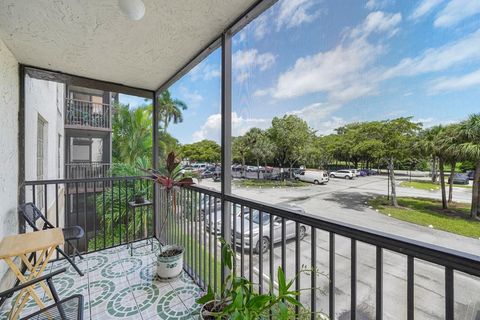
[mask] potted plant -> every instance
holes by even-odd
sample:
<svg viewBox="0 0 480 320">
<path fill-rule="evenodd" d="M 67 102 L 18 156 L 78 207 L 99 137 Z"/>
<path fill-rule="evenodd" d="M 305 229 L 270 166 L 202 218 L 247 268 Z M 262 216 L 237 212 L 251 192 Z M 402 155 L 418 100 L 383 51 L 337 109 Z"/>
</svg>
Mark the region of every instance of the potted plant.
<svg viewBox="0 0 480 320">
<path fill-rule="evenodd" d="M 192 178 L 183 178 L 180 172 L 179 163 L 180 165 L 180 159 L 176 156 L 174 152 L 170 152 L 166 159 L 164 174 L 152 169 L 148 170 L 155 182 L 161 186 L 166 193 L 167 205 L 165 215 L 160 227 L 160 233 L 161 235 L 170 215 L 176 212 L 176 199 L 178 190 L 182 186 L 191 185 L 194 183 Z M 169 245 L 161 246 L 159 254 L 157 258 L 157 274 L 160 279 L 171 279 L 179 276 L 183 269 L 183 257 L 184 247 L 173 244 Z"/>
<path fill-rule="evenodd" d="M 197 300 L 196 302 L 203 305 L 200 314 L 202 319 L 206 320 L 215 319 L 219 320 L 228 319 L 244 319 L 248 320 L 259 319 L 278 319 L 283 320 L 296 319 L 311 319 L 311 312 L 303 306 L 296 298 L 300 292 L 292 290 L 292 286 L 301 273 L 311 274 L 310 272 L 320 273 L 317 271 L 303 267 L 299 274 L 293 279 L 287 282 L 283 269 L 279 267 L 277 273 L 278 291 L 272 290 L 268 293 L 262 294 L 257 293 L 253 284 L 243 277 L 234 275 L 232 268 L 234 261 L 234 254 L 230 246 L 226 244 L 224 240 L 220 239 L 222 247 L 222 268 L 226 267 L 230 271 L 224 282 L 221 286 L 220 292 L 215 293 L 209 285 L 206 294 Z M 317 313 L 315 318 L 320 319 L 328 319 L 328 317 L 322 313 Z"/>
<path fill-rule="evenodd" d="M 147 194 L 146 190 L 136 190 L 134 194 L 134 200 L 136 204 L 141 204 L 145 202 L 145 197 Z"/>
</svg>

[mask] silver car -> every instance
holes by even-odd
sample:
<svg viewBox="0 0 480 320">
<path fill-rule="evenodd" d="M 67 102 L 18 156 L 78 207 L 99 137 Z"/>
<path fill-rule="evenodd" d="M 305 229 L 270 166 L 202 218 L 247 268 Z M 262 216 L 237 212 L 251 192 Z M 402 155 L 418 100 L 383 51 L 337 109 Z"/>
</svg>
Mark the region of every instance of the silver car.
<svg viewBox="0 0 480 320">
<path fill-rule="evenodd" d="M 241 246 L 243 237 L 244 248 L 248 249 L 253 245 L 254 253 L 267 252 L 269 249 L 270 243 L 272 239 L 270 239 L 270 228 L 273 227 L 273 239 L 273 243 L 277 243 L 282 242 L 282 218 L 276 216 L 273 221 L 273 226 L 270 225 L 270 215 L 267 213 L 262 213 L 262 222 L 263 226 L 262 235 L 262 239 L 260 239 L 260 212 L 257 210 L 253 210 L 250 218 L 250 214 L 245 214 L 243 224 L 244 228 L 242 234 L 241 223 L 242 223 L 241 218 L 237 216 L 235 228 L 235 242 L 237 246 Z M 296 239 L 297 237 L 295 227 L 295 222 L 291 220 L 286 220 L 286 239 Z M 298 212 L 303 213 L 303 209 L 293 205 L 284 204 L 279 206 L 285 209 Z M 299 230 L 298 238 L 301 240 L 305 237 L 307 228 L 306 226 L 301 224 Z M 252 219 L 252 232 L 250 235 L 250 219 Z"/>
<path fill-rule="evenodd" d="M 205 219 L 204 221 L 205 225 L 205 229 L 213 234 L 218 235 L 220 235 L 221 231 L 222 223 L 222 215 L 221 204 L 217 206 L 216 221 L 215 218 L 215 213 L 213 209 L 211 210 L 210 215 L 205 215 Z M 233 211 L 233 204 L 231 204 L 232 216 L 232 226 L 233 224 L 233 217 L 240 217 L 242 208 L 241 206 L 235 206 L 235 211 Z M 247 214 L 248 210 L 248 208 L 244 207 L 243 206 L 244 214 Z"/>
</svg>

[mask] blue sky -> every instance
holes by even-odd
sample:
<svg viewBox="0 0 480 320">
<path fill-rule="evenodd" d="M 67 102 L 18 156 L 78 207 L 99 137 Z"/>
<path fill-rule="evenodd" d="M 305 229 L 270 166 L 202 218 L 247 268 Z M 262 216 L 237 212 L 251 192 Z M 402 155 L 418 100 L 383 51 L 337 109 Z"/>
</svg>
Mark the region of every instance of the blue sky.
<svg viewBox="0 0 480 320">
<path fill-rule="evenodd" d="M 233 135 L 242 134 L 251 127 L 267 128 L 275 115 L 294 114 L 303 118 L 320 134 L 327 134 L 337 127 L 353 121 L 378 120 L 410 115 L 427 126 L 450 123 L 466 118 L 469 114 L 480 111 L 480 1 L 464 0 L 432 0 L 414 1 L 386 0 L 352 1 L 286 0 L 277 3 L 233 38 Z M 169 126 L 170 131 L 182 144 L 205 139 L 220 140 L 220 48 L 206 58 L 203 62 L 171 87 L 171 95 L 186 102 L 190 108 L 184 113 L 184 123 Z M 120 99 L 134 105 L 145 102 L 141 99 L 128 99 L 122 95 Z"/>
</svg>

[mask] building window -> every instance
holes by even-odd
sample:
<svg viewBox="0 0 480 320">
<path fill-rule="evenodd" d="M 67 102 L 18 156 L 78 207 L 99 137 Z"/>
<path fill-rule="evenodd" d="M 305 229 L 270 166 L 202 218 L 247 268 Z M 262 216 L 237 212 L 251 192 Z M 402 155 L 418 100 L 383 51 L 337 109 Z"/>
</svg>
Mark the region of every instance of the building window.
<svg viewBox="0 0 480 320">
<path fill-rule="evenodd" d="M 45 177 L 45 173 L 46 139 L 47 123 L 42 117 L 38 116 L 37 125 L 37 180 L 43 180 Z M 42 210 L 45 204 L 44 201 L 44 186 L 38 186 L 37 188 L 36 203 L 38 207 Z"/>
</svg>

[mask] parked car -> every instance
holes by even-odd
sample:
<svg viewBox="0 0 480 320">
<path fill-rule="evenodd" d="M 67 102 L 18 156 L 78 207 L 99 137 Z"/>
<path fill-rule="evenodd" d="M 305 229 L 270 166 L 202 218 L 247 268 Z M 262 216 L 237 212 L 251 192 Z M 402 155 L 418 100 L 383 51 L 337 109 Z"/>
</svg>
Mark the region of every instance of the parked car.
<svg viewBox="0 0 480 320">
<path fill-rule="evenodd" d="M 184 167 L 180 170 L 180 172 L 183 176 L 184 174 L 193 172 L 193 168 L 189 166 L 186 166 Z"/>
<path fill-rule="evenodd" d="M 277 216 L 273 218 L 273 226 L 270 226 L 270 216 L 268 213 L 262 212 L 262 239 L 260 239 L 259 230 L 260 232 L 260 212 L 257 210 L 253 210 L 251 215 L 249 214 L 245 215 L 243 223 L 244 228 L 242 233 L 242 224 L 241 217 L 236 217 L 235 230 L 232 230 L 232 234 L 234 231 L 235 242 L 237 246 L 242 246 L 242 236 L 243 238 L 243 244 L 245 249 L 249 249 L 252 245 L 255 253 L 264 253 L 268 251 L 271 241 L 278 243 L 282 241 L 282 218 Z M 291 220 L 285 220 L 286 230 L 286 239 L 296 239 L 297 237 L 295 225 L 295 222 Z M 304 213 L 303 209 L 297 206 L 288 204 L 280 204 L 279 207 L 300 213 Z M 302 241 L 306 234 L 307 229 L 305 225 L 300 224 L 298 237 Z M 274 239 L 270 239 L 270 228 L 273 228 Z M 250 220 L 252 218 L 252 227 L 251 234 L 249 228 Z"/>
<path fill-rule="evenodd" d="M 201 174 L 201 178 L 206 179 L 204 178 L 209 178 L 213 177 L 213 176 L 215 172 L 216 171 L 212 170 L 209 169 L 204 171 Z"/>
<path fill-rule="evenodd" d="M 453 178 L 453 184 L 459 184 L 468 185 L 470 180 L 468 174 L 460 173 L 454 173 Z M 448 181 L 450 184 L 452 177 L 449 177 Z"/>
<path fill-rule="evenodd" d="M 216 220 L 215 217 L 215 211 L 211 207 L 210 214 L 205 214 L 205 229 L 209 232 L 217 234 L 221 233 L 222 210 L 220 198 L 219 201 L 216 206 Z M 247 215 L 249 212 L 249 208 L 231 204 L 232 216 L 232 227 L 233 225 L 233 217 L 241 217 L 242 207 L 244 215 Z M 233 209 L 235 206 L 235 212 Z"/>
<path fill-rule="evenodd" d="M 306 182 L 310 182 L 318 185 L 319 184 L 324 184 L 328 183 L 329 180 L 328 173 L 324 171 L 320 170 L 306 170 L 296 174 L 295 175 L 295 179 L 298 180 Z"/>
<path fill-rule="evenodd" d="M 260 169 L 256 166 L 246 166 L 246 171 L 249 172 L 256 172 Z"/>
<path fill-rule="evenodd" d="M 472 180 L 474 179 L 475 172 L 476 171 L 472 170 L 470 171 L 469 171 L 466 173 L 471 181 Z"/>
<path fill-rule="evenodd" d="M 267 173 L 272 173 L 274 168 L 269 166 L 265 166 L 264 168 L 264 172 Z"/>
<path fill-rule="evenodd" d="M 339 170 L 330 173 L 330 178 L 339 178 L 352 179 L 356 176 L 355 175 L 352 171 L 348 170 Z"/>
<path fill-rule="evenodd" d="M 360 176 L 360 174 L 359 170 L 355 169 L 346 169 L 350 171 L 354 174 L 354 177 Z"/>
</svg>

